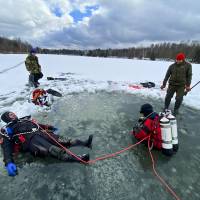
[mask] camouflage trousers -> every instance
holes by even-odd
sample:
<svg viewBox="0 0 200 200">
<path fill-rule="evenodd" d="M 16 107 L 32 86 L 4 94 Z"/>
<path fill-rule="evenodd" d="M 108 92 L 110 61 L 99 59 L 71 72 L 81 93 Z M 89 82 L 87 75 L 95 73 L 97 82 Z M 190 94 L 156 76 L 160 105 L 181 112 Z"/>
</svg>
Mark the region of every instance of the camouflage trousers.
<svg viewBox="0 0 200 200">
<path fill-rule="evenodd" d="M 174 95 L 176 93 L 174 110 L 178 110 L 180 107 L 182 103 L 184 94 L 185 86 L 181 85 L 182 86 L 169 85 L 167 91 L 167 93 L 165 99 L 165 109 L 168 109 L 169 106 L 172 98 Z"/>
</svg>

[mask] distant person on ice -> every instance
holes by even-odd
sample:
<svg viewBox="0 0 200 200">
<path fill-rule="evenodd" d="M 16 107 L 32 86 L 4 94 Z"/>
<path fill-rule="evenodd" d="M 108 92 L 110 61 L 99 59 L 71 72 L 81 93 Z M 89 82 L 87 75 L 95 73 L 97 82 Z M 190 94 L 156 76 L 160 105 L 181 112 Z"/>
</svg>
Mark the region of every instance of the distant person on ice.
<svg viewBox="0 0 200 200">
<path fill-rule="evenodd" d="M 52 137 L 58 142 L 67 148 L 74 146 L 84 146 L 90 148 L 92 147 L 92 143 L 93 135 L 90 135 L 86 141 L 82 141 L 77 139 L 73 140 L 66 138 L 62 138 L 52 132 L 57 130 L 54 126 L 38 124 L 33 120 L 32 120 L 30 116 L 19 118 L 12 112 L 7 111 L 1 115 L 1 120 L 7 124 L 1 128 L 0 136 L 1 138 L 1 144 L 3 152 L 4 162 L 9 176 L 15 176 L 17 173 L 17 168 L 14 162 L 13 154 L 19 152 L 29 152 L 33 155 L 43 157 L 51 156 L 63 161 L 70 162 L 77 161 L 75 162 L 80 162 L 78 159 L 66 153 L 67 152 L 63 149 L 50 137 Z M 79 158 L 85 161 L 89 161 L 89 154 L 82 154 Z"/>
<path fill-rule="evenodd" d="M 166 84 L 169 78 L 169 85 L 167 91 L 166 97 L 165 98 L 165 102 L 164 109 L 166 110 L 168 109 L 172 98 L 175 92 L 176 94 L 176 99 L 174 109 L 174 115 L 177 115 L 179 111 L 179 109 L 182 103 L 185 90 L 188 92 L 191 90 L 190 86 L 192 78 L 192 68 L 191 64 L 185 61 L 185 55 L 182 53 L 178 53 L 180 54 L 177 54 L 175 63 L 169 66 L 162 85 L 161 88 L 162 89 L 166 87 Z"/>
<path fill-rule="evenodd" d="M 161 128 L 160 123 L 160 115 L 159 117 L 158 113 L 154 112 L 152 105 L 147 103 L 148 104 L 143 104 L 140 109 L 140 114 L 142 115 L 139 119 L 137 124 L 133 127 L 133 132 L 132 132 L 134 136 L 137 140 L 141 140 L 149 136 L 150 136 L 150 147 L 158 150 L 162 151 L 163 154 L 168 156 L 172 156 L 174 152 L 178 151 L 178 146 L 177 144 L 175 149 L 169 148 L 167 149 L 163 148 L 163 144 Z M 143 143 L 147 145 L 148 143 L 148 139 L 145 139 Z"/>
<path fill-rule="evenodd" d="M 29 82 L 30 86 L 32 86 L 36 88 L 37 87 L 38 87 L 40 83 L 37 81 L 43 77 L 43 73 L 41 71 L 41 67 L 38 61 L 38 57 L 34 54 L 36 54 L 36 49 L 32 48 L 30 51 L 30 52 L 25 61 L 25 65 L 28 72 L 30 73 L 29 78 Z"/>
</svg>

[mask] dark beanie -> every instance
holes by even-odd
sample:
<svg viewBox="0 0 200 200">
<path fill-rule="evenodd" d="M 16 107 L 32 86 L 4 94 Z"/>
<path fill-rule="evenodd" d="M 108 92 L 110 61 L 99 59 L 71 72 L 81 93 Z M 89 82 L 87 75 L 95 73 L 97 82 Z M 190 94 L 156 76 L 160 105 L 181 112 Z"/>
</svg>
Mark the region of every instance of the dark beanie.
<svg viewBox="0 0 200 200">
<path fill-rule="evenodd" d="M 146 117 L 147 116 L 151 113 L 153 112 L 153 108 L 152 105 L 147 103 L 148 104 L 144 104 L 141 106 L 140 113 L 141 113 Z"/>
<path fill-rule="evenodd" d="M 1 120 L 5 122 L 6 123 L 12 122 L 14 120 L 9 117 L 9 113 L 13 113 L 9 111 L 6 112 L 1 115 Z"/>
<path fill-rule="evenodd" d="M 30 51 L 31 55 L 32 54 L 37 52 L 36 48 L 32 48 Z"/>
</svg>

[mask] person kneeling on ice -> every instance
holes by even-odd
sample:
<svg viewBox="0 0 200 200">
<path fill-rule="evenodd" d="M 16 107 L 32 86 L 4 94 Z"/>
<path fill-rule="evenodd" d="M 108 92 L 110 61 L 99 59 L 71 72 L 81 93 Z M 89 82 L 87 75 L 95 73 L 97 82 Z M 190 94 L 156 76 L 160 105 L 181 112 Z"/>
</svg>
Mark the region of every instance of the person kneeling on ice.
<svg viewBox="0 0 200 200">
<path fill-rule="evenodd" d="M 67 148 L 74 146 L 84 146 L 92 149 L 92 143 L 93 135 L 90 135 L 86 141 L 82 141 L 77 139 L 73 140 L 67 138 L 63 138 L 53 133 L 58 129 L 50 125 L 36 124 L 35 120 L 31 119 L 31 116 L 27 116 L 22 118 L 18 118 L 13 112 L 8 111 L 1 115 L 1 120 L 7 124 L 1 128 L 0 136 L 1 138 L 1 144 L 3 152 L 4 162 L 9 176 L 13 176 L 17 175 L 17 168 L 14 162 L 13 155 L 18 152 L 29 152 L 35 156 L 45 157 L 49 156 L 54 157 L 62 161 L 71 162 L 75 161 L 80 163 L 80 159 L 86 162 L 89 161 L 89 154 L 78 155 L 77 158 L 71 155 L 67 154 L 64 149 L 60 148 L 59 144 Z"/>
<path fill-rule="evenodd" d="M 62 97 L 62 94 L 52 89 L 45 90 L 43 89 L 38 89 L 40 88 L 33 90 L 31 94 L 31 102 L 35 104 L 35 105 L 44 106 L 50 107 L 52 104 L 53 100 L 53 96 Z"/>
<path fill-rule="evenodd" d="M 140 112 L 143 116 L 138 120 L 138 124 L 134 127 L 133 128 L 133 135 L 134 135 L 136 139 L 141 140 L 150 135 L 150 144 L 151 148 L 154 148 L 162 151 L 162 153 L 168 156 L 172 156 L 174 152 L 178 151 L 178 141 L 176 138 L 176 142 L 174 139 L 174 143 L 172 146 L 172 135 L 171 131 L 170 120 L 166 118 L 166 114 L 165 116 L 159 116 L 158 113 L 154 112 L 153 109 L 152 105 L 147 103 L 141 106 Z M 172 115 L 168 113 L 167 116 L 172 119 L 174 124 L 175 124 L 174 118 L 175 119 Z M 143 142 L 147 144 L 148 139 Z M 177 133 L 176 131 L 176 135 L 177 137 Z"/>
</svg>

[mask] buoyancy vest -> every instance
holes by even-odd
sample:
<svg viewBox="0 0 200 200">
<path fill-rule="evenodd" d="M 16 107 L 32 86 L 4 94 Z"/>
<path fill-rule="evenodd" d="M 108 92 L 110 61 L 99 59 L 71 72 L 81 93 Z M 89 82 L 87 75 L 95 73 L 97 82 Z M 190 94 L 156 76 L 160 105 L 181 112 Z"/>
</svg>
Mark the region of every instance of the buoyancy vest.
<svg viewBox="0 0 200 200">
<path fill-rule="evenodd" d="M 22 147 L 22 150 L 26 151 L 29 145 L 29 143 L 33 135 L 37 134 L 40 130 L 39 131 L 39 126 L 31 121 L 32 120 L 20 120 L 18 121 L 7 126 L 7 127 L 11 127 L 13 130 L 13 134 L 11 138 L 15 145 L 14 147 L 15 149 L 15 146 L 20 146 L 21 149 Z M 16 147 L 18 148 L 20 147 Z"/>
<path fill-rule="evenodd" d="M 47 100 L 47 92 L 45 90 L 41 89 L 36 89 L 32 92 L 32 96 L 31 98 L 32 102 L 36 105 L 40 105 L 41 106 L 45 105 L 45 104 Z"/>
<path fill-rule="evenodd" d="M 151 137 L 150 137 L 152 144 L 153 142 L 153 147 L 160 150 L 162 148 L 162 144 L 161 131 L 159 120 L 159 116 L 157 115 L 153 118 L 147 118 L 143 123 L 137 133 L 133 131 L 133 133 L 136 139 L 141 140 L 146 137 L 150 134 Z"/>
</svg>

